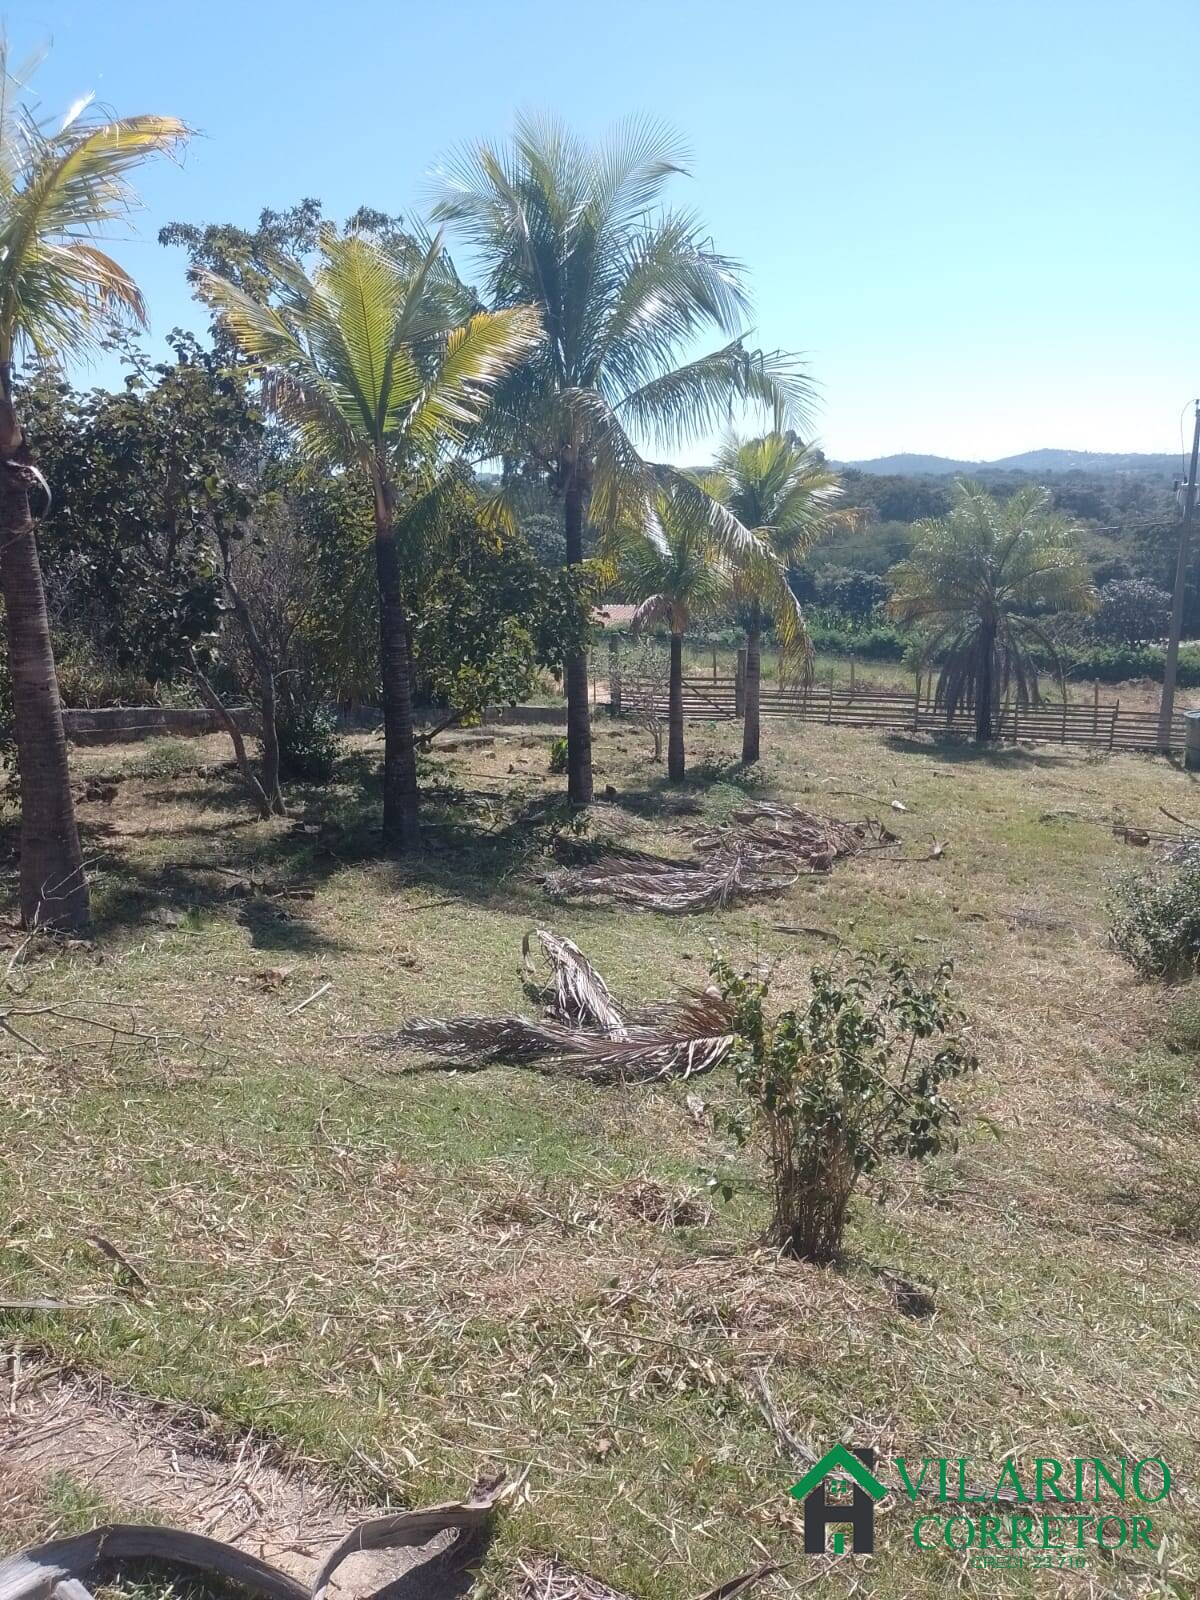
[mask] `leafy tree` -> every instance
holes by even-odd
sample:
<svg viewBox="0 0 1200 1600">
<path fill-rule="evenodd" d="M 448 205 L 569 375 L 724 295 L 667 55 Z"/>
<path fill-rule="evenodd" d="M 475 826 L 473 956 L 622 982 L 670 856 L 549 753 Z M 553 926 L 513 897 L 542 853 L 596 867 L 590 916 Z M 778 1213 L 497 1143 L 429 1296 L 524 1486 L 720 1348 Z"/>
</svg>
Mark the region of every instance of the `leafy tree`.
<svg viewBox="0 0 1200 1600">
<path fill-rule="evenodd" d="M 695 618 L 714 613 L 730 595 L 731 565 L 714 538 L 711 522 L 695 498 L 664 490 L 657 496 L 656 515 L 660 538 L 651 539 L 639 529 L 625 538 L 618 560 L 622 584 L 631 601 L 640 602 L 632 620 L 635 634 L 651 624 L 666 624 L 670 637 L 668 740 L 668 775 L 671 781 L 682 781 L 685 775 L 682 657 L 683 639 Z"/>
<path fill-rule="evenodd" d="M 1110 582 L 1101 589 L 1099 606 L 1092 620 L 1092 629 L 1096 637 L 1108 641 L 1125 644 L 1137 644 L 1160 639 L 1166 634 L 1172 597 L 1168 591 L 1143 579 Z"/>
<path fill-rule="evenodd" d="M 798 648 L 807 658 L 808 644 L 792 592 L 778 585 L 777 574 L 805 555 L 830 528 L 856 520 L 838 506 L 842 488 L 818 451 L 801 444 L 794 436 L 775 433 L 744 441 L 731 437 L 719 452 L 714 474 L 704 480 L 707 491 L 722 502 L 776 560 L 748 567 L 734 576 L 733 595 L 746 638 L 746 677 L 742 759 L 747 765 L 758 761 L 760 749 L 761 632 L 767 615 L 774 610 L 777 634 L 785 647 Z"/>
<path fill-rule="evenodd" d="M 990 740 L 1001 697 L 1013 689 L 1020 704 L 1038 702 L 1038 677 L 1030 646 L 1040 645 L 1057 662 L 1057 652 L 1041 621 L 1048 613 L 1092 610 L 1096 604 L 1095 591 L 1077 546 L 1075 525 L 1051 509 L 1048 491 L 1034 487 L 1023 488 L 1002 504 L 976 483 L 964 481 L 958 484 L 956 501 L 948 516 L 921 524 L 911 557 L 893 570 L 892 612 L 901 622 L 923 626 L 927 652 L 943 660 L 935 696 L 949 717 L 963 706 L 974 705 L 976 740 Z"/>
<path fill-rule="evenodd" d="M 437 464 L 479 420 L 490 391 L 539 339 L 536 314 L 525 306 L 460 318 L 465 296 L 436 239 L 417 262 L 359 233 L 340 238 L 328 227 L 318 234 L 318 264 L 311 280 L 297 261 L 281 259 L 274 264 L 275 304 L 210 271 L 197 273 L 198 286 L 242 351 L 263 372 L 265 400 L 295 429 L 302 451 L 333 469 L 352 473 L 372 504 L 385 741 L 383 831 L 385 846 L 412 849 L 418 840 L 418 797 L 411 693 L 410 626 L 403 602 L 396 515 L 396 473 L 405 463 Z"/>
<path fill-rule="evenodd" d="M 627 122 L 608 142 L 591 148 L 555 120 L 520 119 L 507 146 L 472 145 L 449 160 L 443 170 L 438 216 L 455 224 L 482 264 L 490 304 L 500 307 L 535 305 L 547 337 L 500 387 L 486 427 L 492 450 L 540 477 L 561 496 L 567 564 L 581 562 L 586 521 L 604 530 L 638 527 L 657 537 L 654 520 L 658 492 L 664 481 L 702 505 L 696 484 L 646 458 L 639 441 L 670 447 L 701 437 L 725 423 L 731 408 L 749 400 L 774 405 L 783 421 L 798 420 L 811 391 L 791 358 L 747 349 L 741 330 L 748 302 L 739 265 L 713 249 L 694 214 L 662 209 L 662 195 L 669 177 L 685 169 L 680 141 L 654 121 Z M 568 794 L 579 805 L 593 797 L 586 653 L 578 649 L 564 662 L 569 753 Z M 700 334 L 715 328 L 727 341 L 708 354 L 682 360 Z M 709 504 L 708 515 L 729 534 L 729 514 Z"/>
<path fill-rule="evenodd" d="M 891 594 L 890 586 L 886 579 L 874 572 L 834 567 L 824 569 L 815 585 L 817 602 L 857 621 L 862 621 L 872 616 Z"/>
<path fill-rule="evenodd" d="M 22 75 L 9 72 L 6 49 L 0 42 L 0 588 L 4 600 L 21 790 L 20 907 L 25 925 L 81 929 L 90 923 L 90 904 L 71 795 L 69 770 L 42 574 L 28 499 L 32 488 L 43 501 L 46 493 L 14 402 L 13 365 L 21 352 L 50 361 L 86 351 L 113 319 L 144 321 L 143 299 L 131 277 L 95 242 L 106 228 L 125 219 L 131 202 L 126 175 L 147 156 L 172 150 L 186 135 L 181 121 L 152 115 L 106 122 L 89 116 L 82 100 L 57 127 L 40 124 L 22 102 Z"/>
</svg>

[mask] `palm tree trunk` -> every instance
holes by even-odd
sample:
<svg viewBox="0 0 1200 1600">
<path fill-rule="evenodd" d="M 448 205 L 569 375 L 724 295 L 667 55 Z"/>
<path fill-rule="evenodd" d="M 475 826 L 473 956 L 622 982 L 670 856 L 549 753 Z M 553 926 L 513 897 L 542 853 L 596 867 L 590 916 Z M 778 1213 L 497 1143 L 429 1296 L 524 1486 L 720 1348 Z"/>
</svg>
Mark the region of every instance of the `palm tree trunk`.
<svg viewBox="0 0 1200 1600">
<path fill-rule="evenodd" d="M 742 763 L 748 765 L 756 763 L 760 755 L 760 727 L 761 631 L 760 620 L 756 609 L 746 631 L 746 663 Z"/>
<path fill-rule="evenodd" d="M 21 804 L 19 899 L 23 926 L 82 931 L 91 925 L 90 900 L 73 806 L 65 736 L 41 570 L 28 503 L 25 466 L 31 459 L 11 401 L 11 369 L 0 365 L 0 591 L 3 595 L 12 690 Z"/>
<path fill-rule="evenodd" d="M 586 650 L 569 654 L 564 663 L 564 685 L 567 703 L 568 797 L 572 805 L 589 806 L 593 797 L 592 753 L 589 702 L 588 665 Z M 583 489 L 577 465 L 571 465 L 564 500 L 564 522 L 567 565 L 578 564 L 582 559 Z"/>
<path fill-rule="evenodd" d="M 980 658 L 975 687 L 975 742 L 988 742 L 994 737 L 993 710 L 995 691 L 994 669 L 995 647 L 994 629 L 985 627 L 980 641 Z"/>
<path fill-rule="evenodd" d="M 394 506 L 392 489 L 382 466 L 376 468 L 375 495 L 375 547 L 379 605 L 381 676 L 384 723 L 384 794 L 383 839 L 386 848 L 403 853 L 416 847 L 419 841 L 418 798 L 407 621 L 401 595 L 399 561 L 393 526 Z"/>
<path fill-rule="evenodd" d="M 668 776 L 670 781 L 683 781 L 685 773 L 682 661 L 682 635 L 672 632 L 670 639 L 669 711 L 668 720 Z"/>
</svg>

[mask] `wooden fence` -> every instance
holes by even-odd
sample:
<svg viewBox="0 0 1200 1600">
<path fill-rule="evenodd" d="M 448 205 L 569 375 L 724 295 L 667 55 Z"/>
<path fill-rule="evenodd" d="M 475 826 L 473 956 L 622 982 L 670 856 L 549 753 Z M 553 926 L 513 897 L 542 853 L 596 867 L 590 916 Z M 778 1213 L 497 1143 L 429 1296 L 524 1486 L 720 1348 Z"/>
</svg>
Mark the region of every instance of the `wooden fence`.
<svg viewBox="0 0 1200 1600">
<path fill-rule="evenodd" d="M 917 685 L 912 692 L 859 688 L 827 682 L 792 688 L 761 685 L 760 712 L 763 717 L 788 717 L 804 721 L 917 733 L 973 732 L 973 711 L 961 711 L 950 720 L 934 704 L 931 678 Z M 1120 701 L 1101 702 L 1097 691 L 1089 702 L 1044 701 L 1038 706 L 1003 705 L 999 713 L 995 736 L 1003 740 L 1025 739 L 1082 744 L 1108 749 L 1154 751 L 1158 745 L 1158 712 L 1122 709 Z M 684 681 L 684 717 L 693 720 L 733 720 L 743 715 L 743 690 L 740 678 L 688 676 Z M 651 685 L 625 676 L 621 681 L 613 708 L 629 710 L 652 695 L 656 710 L 665 718 L 668 710 L 666 684 Z M 1172 747 L 1184 749 L 1185 723 L 1181 714 L 1172 721 Z"/>
</svg>

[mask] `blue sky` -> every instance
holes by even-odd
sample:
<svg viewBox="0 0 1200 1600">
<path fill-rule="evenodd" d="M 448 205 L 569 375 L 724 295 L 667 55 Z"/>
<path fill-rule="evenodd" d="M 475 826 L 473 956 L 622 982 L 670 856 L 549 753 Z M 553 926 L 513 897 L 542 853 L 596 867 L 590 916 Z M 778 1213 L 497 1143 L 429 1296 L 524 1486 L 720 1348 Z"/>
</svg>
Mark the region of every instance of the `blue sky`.
<svg viewBox="0 0 1200 1600">
<path fill-rule="evenodd" d="M 805 353 L 822 386 L 821 441 L 840 459 L 911 450 L 985 459 L 1032 447 L 1177 450 L 1179 407 L 1200 388 L 1200 227 L 1194 180 L 1200 100 L 1193 0 L 842 0 L 612 0 L 586 6 L 562 0 L 456 0 L 451 4 L 253 0 L 47 0 L 5 7 L 13 57 L 48 39 L 53 47 L 35 82 L 46 109 L 64 107 L 86 88 L 118 112 L 170 111 L 200 130 L 179 168 L 162 164 L 143 175 L 139 236 L 121 249 L 147 292 L 157 340 L 174 324 L 203 325 L 188 296 L 181 257 L 154 242 L 167 219 L 254 221 L 259 209 L 315 194 L 335 216 L 367 203 L 393 212 L 419 209 L 437 155 L 467 137 L 503 135 L 516 108 L 555 110 L 592 136 L 628 112 L 656 112 L 691 141 L 694 177 L 678 182 L 678 199 L 700 208 L 718 245 L 752 268 L 758 340 Z"/>
</svg>

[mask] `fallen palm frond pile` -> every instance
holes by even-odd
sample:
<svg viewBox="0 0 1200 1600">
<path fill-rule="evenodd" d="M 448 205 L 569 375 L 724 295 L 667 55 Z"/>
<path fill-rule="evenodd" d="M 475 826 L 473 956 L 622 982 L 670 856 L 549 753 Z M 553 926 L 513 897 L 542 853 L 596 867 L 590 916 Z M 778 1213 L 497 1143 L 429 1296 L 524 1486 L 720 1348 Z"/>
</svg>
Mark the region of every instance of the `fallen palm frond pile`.
<svg viewBox="0 0 1200 1600">
<path fill-rule="evenodd" d="M 699 1075 L 714 1068 L 732 1046 L 730 1007 L 715 989 L 685 991 L 676 999 L 630 1010 L 617 1004 L 603 978 L 573 942 L 549 929 L 534 929 L 522 942 L 525 982 L 545 1003 L 545 1019 L 536 1021 L 516 1014 L 439 1019 L 417 1016 L 378 1043 L 420 1049 L 460 1065 L 536 1064 L 545 1071 L 564 1073 L 594 1082 L 643 1081 Z M 532 955 L 535 940 L 550 967 L 550 980 L 545 986 L 534 983 Z"/>
<path fill-rule="evenodd" d="M 722 908 L 737 899 L 783 892 L 804 873 L 828 873 L 836 860 L 897 843 L 896 837 L 875 819 L 852 824 L 777 802 L 759 801 L 733 811 L 730 825 L 693 831 L 694 859 L 680 862 L 656 857 L 616 853 L 582 865 L 555 868 L 543 874 L 542 882 L 552 895 L 563 898 L 603 899 L 671 914 L 696 913 Z"/>
</svg>

